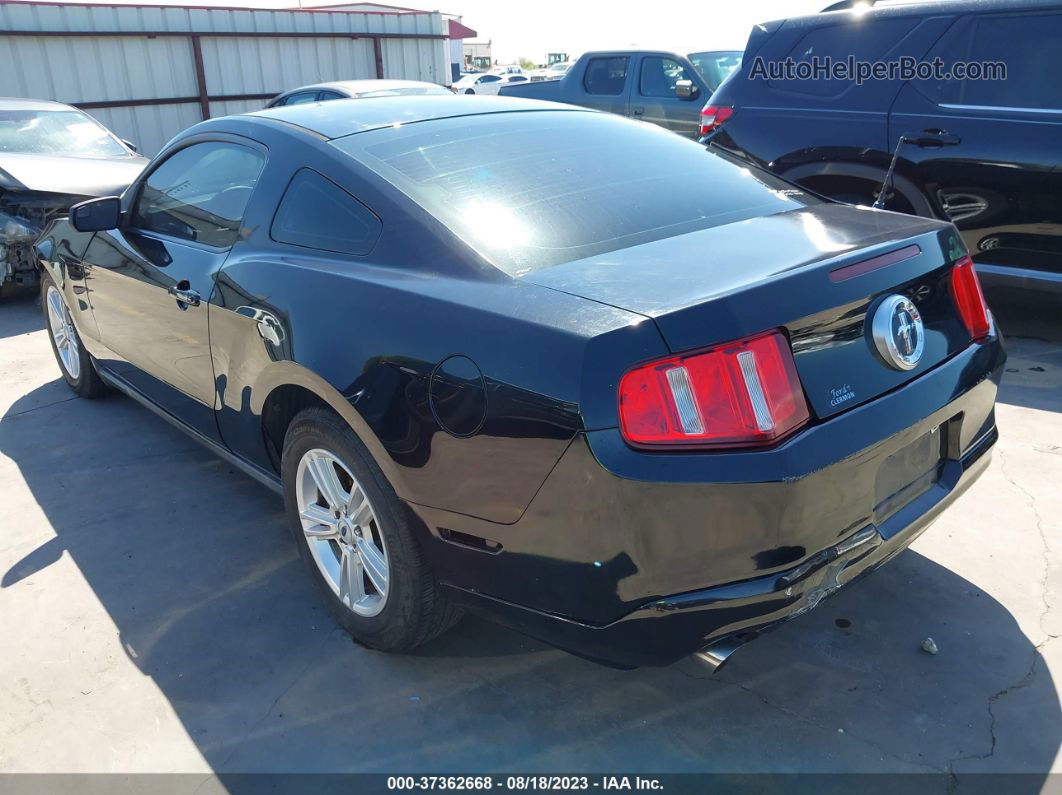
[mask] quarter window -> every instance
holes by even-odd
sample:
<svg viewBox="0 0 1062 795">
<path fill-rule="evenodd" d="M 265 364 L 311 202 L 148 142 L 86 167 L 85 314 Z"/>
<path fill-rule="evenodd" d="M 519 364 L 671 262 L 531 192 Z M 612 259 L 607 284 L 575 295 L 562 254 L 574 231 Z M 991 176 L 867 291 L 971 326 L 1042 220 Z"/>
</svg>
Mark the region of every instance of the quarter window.
<svg viewBox="0 0 1062 795">
<path fill-rule="evenodd" d="M 584 86 L 588 93 L 600 95 L 618 95 L 623 93 L 626 81 L 629 58 L 624 56 L 591 58 L 588 62 L 584 79 Z"/>
<path fill-rule="evenodd" d="M 372 211 L 336 184 L 314 171 L 304 168 L 297 172 L 287 188 L 278 208 L 269 233 L 275 241 L 308 248 L 363 256 L 371 251 L 381 233 L 381 221 Z"/>
<path fill-rule="evenodd" d="M 642 62 L 640 80 L 640 92 L 642 96 L 661 97 L 675 97 L 675 84 L 678 80 L 689 79 L 681 65 L 671 58 L 657 57 L 645 57 Z"/>
<path fill-rule="evenodd" d="M 256 150 L 230 143 L 208 142 L 189 146 L 174 153 L 152 172 L 142 184 L 134 209 L 132 223 L 134 228 L 217 247 L 229 247 L 237 240 L 245 208 L 264 165 L 264 157 Z"/>
</svg>

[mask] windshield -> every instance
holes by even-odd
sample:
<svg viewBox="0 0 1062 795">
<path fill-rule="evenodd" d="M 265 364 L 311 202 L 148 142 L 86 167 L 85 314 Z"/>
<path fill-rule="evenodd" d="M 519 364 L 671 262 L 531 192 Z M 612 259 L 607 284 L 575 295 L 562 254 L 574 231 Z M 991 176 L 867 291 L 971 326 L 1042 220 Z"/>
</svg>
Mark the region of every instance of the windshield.
<svg viewBox="0 0 1062 795">
<path fill-rule="evenodd" d="M 739 51 L 711 51 L 690 54 L 689 59 L 707 84 L 710 90 L 714 91 L 730 73 L 740 66 L 743 53 Z"/>
<path fill-rule="evenodd" d="M 534 111 L 467 116 L 392 127 L 347 136 L 331 143 L 368 166 L 428 211 L 496 266 L 515 277 L 540 268 L 744 219 L 791 210 L 816 201 L 790 185 L 759 171 L 738 165 L 660 127 L 632 122 L 615 115 L 580 111 Z"/>
<path fill-rule="evenodd" d="M 95 158 L 128 157 L 129 153 L 112 134 L 86 114 L 75 110 L 0 110 L 0 152 L 58 155 Z"/>
</svg>

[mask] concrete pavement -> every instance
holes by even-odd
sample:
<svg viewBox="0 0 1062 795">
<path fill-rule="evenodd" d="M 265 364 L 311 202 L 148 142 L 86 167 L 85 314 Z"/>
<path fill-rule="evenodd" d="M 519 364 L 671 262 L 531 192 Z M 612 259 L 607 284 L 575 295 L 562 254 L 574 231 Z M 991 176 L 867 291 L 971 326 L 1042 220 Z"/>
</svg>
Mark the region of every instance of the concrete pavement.
<svg viewBox="0 0 1062 795">
<path fill-rule="evenodd" d="M 75 400 L 59 377 L 34 299 L 0 304 L 0 772 L 517 771 L 710 771 L 932 772 L 961 774 L 979 771 L 1041 773 L 1057 768 L 1062 722 L 1055 679 L 1062 671 L 1062 470 L 1062 328 L 1048 321 L 1021 331 L 1028 314 L 1018 306 L 1010 339 L 1011 356 L 998 410 L 1001 437 L 990 471 L 907 552 L 878 572 L 740 651 L 715 678 L 691 663 L 625 673 L 601 668 L 472 617 L 413 656 L 390 656 L 360 648 L 330 622 L 303 572 L 276 497 L 125 397 Z M 928 635 L 940 646 L 936 657 L 918 649 Z"/>
</svg>

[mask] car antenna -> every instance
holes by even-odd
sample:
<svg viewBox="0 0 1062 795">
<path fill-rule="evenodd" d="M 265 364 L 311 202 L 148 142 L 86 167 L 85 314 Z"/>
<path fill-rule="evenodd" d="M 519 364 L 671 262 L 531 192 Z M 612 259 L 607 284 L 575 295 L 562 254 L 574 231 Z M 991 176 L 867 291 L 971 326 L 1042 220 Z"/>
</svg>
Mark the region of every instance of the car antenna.
<svg viewBox="0 0 1062 795">
<path fill-rule="evenodd" d="M 889 187 L 892 183 L 895 167 L 898 160 L 900 149 L 903 144 L 912 142 L 916 140 L 906 135 L 901 135 L 898 140 L 893 152 L 890 163 L 878 194 L 872 206 L 875 209 L 883 209 L 886 198 L 886 193 Z"/>
</svg>

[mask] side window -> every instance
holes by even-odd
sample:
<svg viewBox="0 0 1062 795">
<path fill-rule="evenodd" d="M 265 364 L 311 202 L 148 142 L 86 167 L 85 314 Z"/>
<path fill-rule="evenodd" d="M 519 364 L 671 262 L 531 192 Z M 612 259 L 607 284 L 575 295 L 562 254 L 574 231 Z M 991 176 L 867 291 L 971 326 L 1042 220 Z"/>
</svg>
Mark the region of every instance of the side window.
<svg viewBox="0 0 1062 795">
<path fill-rule="evenodd" d="M 920 22 L 915 18 L 883 18 L 838 24 L 826 25 L 812 29 L 801 39 L 787 55 L 797 63 L 814 63 L 817 57 L 821 64 L 827 58 L 834 62 L 843 61 L 851 56 L 864 61 L 882 61 Z M 786 91 L 821 97 L 836 97 L 855 84 L 855 80 L 819 79 L 803 79 L 770 81 L 773 87 Z M 863 88 L 881 84 L 876 81 L 863 82 Z"/>
<path fill-rule="evenodd" d="M 602 95 L 617 95 L 622 94 L 625 86 L 629 60 L 626 56 L 593 58 L 588 62 L 584 79 L 584 87 L 588 93 Z"/>
<path fill-rule="evenodd" d="M 683 67 L 671 58 L 657 57 L 645 57 L 642 61 L 639 90 L 641 95 L 655 97 L 673 97 L 675 93 L 675 84 L 678 80 L 689 79 Z"/>
<path fill-rule="evenodd" d="M 318 101 L 325 101 L 337 99 L 345 98 L 345 95 L 332 91 L 321 91 L 319 95 Z"/>
<path fill-rule="evenodd" d="M 317 101 L 317 91 L 309 91 L 292 94 L 285 98 L 280 104 L 286 106 L 312 103 Z"/>
<path fill-rule="evenodd" d="M 275 241 L 308 248 L 355 255 L 369 254 L 380 235 L 382 226 L 380 219 L 364 205 L 336 184 L 312 170 L 304 168 L 296 173 L 285 191 L 271 225 L 270 236 Z"/>
<path fill-rule="evenodd" d="M 476 82 L 479 83 L 488 83 L 497 81 L 501 79 L 501 77 L 497 75 L 492 75 L 488 74 L 480 77 Z"/>
<path fill-rule="evenodd" d="M 178 151 L 162 162 L 142 183 L 134 208 L 132 223 L 134 228 L 218 247 L 230 247 L 237 239 L 245 208 L 264 165 L 264 156 L 255 150 L 240 145 L 220 142 L 207 142 L 192 145 Z"/>
<path fill-rule="evenodd" d="M 969 60 L 1004 62 L 1007 68 L 1007 80 L 963 80 L 958 88 L 958 104 L 1017 108 L 1062 109 L 1062 54 L 1059 50 L 1059 43 L 1062 39 L 1062 13 L 1027 14 L 1011 16 L 979 16 L 974 21 Z"/>
</svg>

